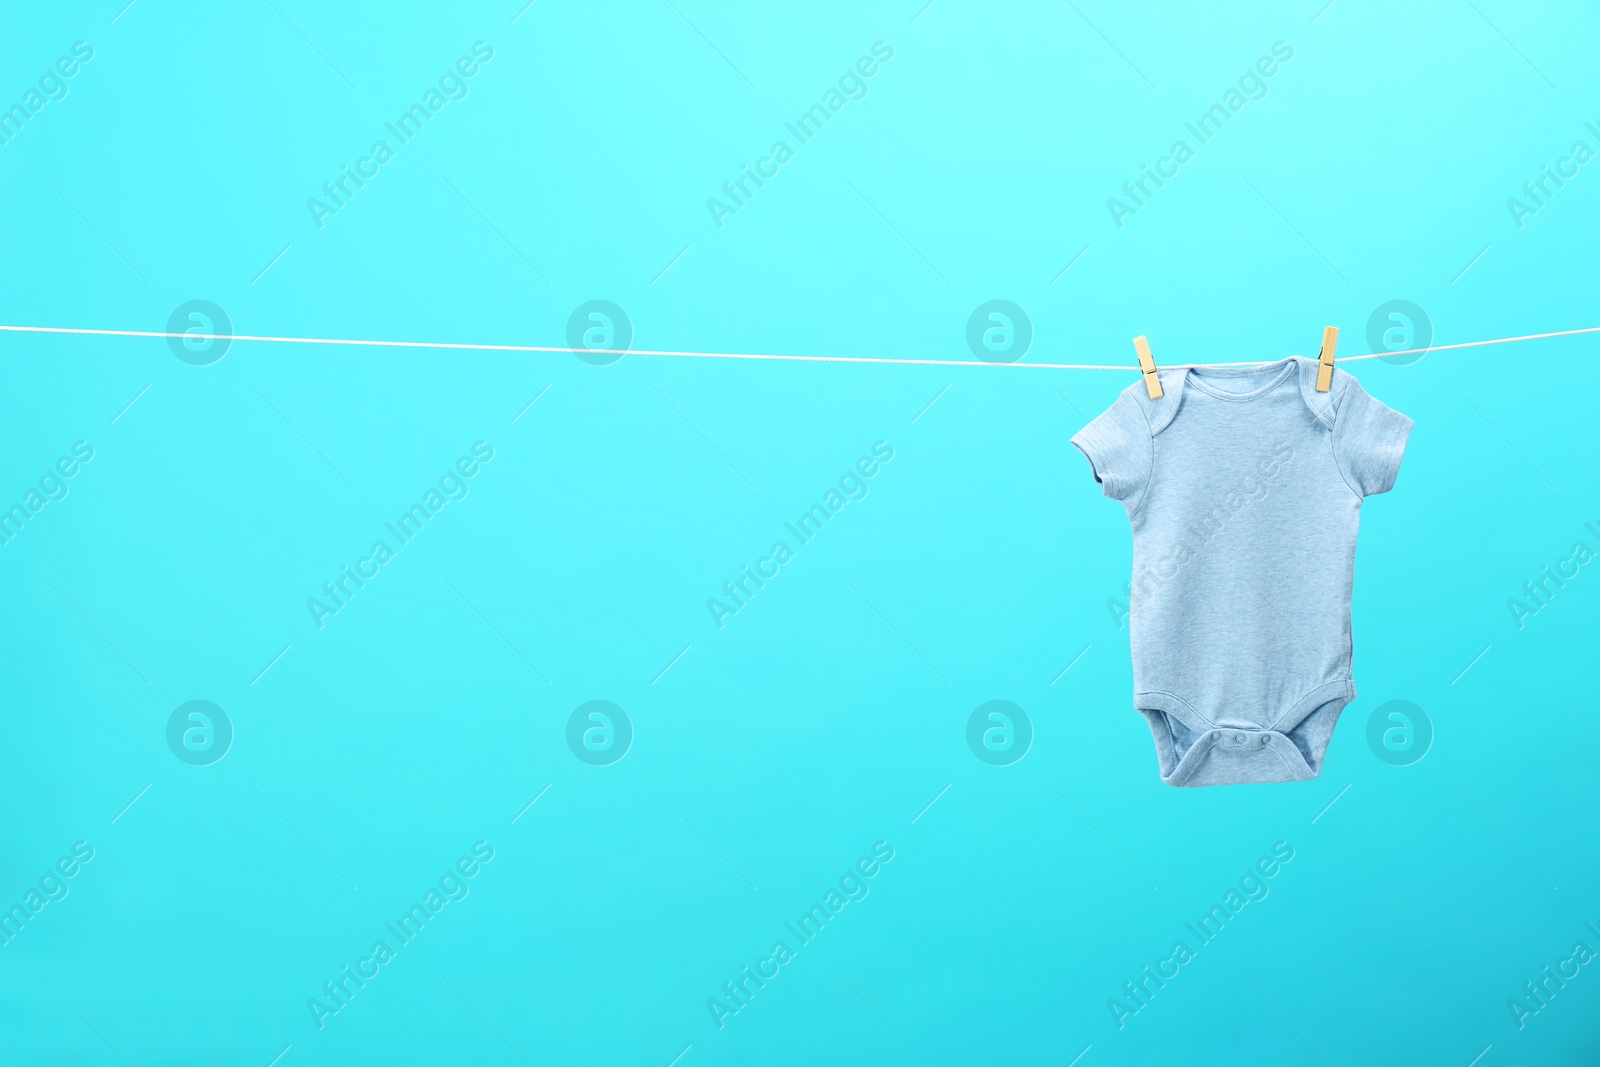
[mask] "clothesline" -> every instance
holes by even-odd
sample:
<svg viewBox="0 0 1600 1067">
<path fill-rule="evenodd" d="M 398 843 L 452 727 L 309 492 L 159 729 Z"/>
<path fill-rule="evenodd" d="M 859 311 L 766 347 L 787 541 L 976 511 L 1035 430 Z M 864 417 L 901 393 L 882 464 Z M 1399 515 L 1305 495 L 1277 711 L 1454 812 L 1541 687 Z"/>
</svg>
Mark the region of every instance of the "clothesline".
<svg viewBox="0 0 1600 1067">
<path fill-rule="evenodd" d="M 605 352 L 633 356 L 871 364 L 1004 367 L 1041 369 L 1139 372 L 1138 363 L 1094 364 L 1001 362 L 885 357 L 868 357 L 627 349 L 622 350 L 523 345 L 275 336 L 265 335 L 185 333 L 12 325 L 0 324 L 0 332 L 170 339 L 197 341 L 218 340 L 240 342 L 532 353 L 591 354 Z M 1577 329 L 1432 346 L 1421 348 L 1337 357 L 1336 363 L 1395 357 L 1562 337 L 1600 333 L 1599 326 Z M 1275 359 L 1226 362 L 1160 364 L 1162 368 L 1259 366 L 1279 361 Z"/>
</svg>

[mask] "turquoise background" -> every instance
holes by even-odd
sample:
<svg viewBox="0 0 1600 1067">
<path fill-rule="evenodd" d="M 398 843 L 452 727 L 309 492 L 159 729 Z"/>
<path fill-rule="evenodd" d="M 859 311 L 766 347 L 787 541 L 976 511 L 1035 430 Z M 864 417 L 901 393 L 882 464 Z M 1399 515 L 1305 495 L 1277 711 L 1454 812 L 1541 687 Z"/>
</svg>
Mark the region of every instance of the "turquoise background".
<svg viewBox="0 0 1600 1067">
<path fill-rule="evenodd" d="M 1593 6 L 1472 2 L 1152 5 L 935 2 L 742 5 L 696 0 L 345 4 L 111 1 L 8 11 L 0 105 L 17 101 L 80 40 L 95 54 L 0 151 L 0 323 L 159 331 L 186 300 L 214 301 L 239 333 L 563 346 L 573 309 L 600 298 L 625 308 L 637 348 L 935 358 L 951 366 L 870 366 L 363 348 L 234 343 L 210 366 L 184 362 L 164 339 L 1 334 L 0 504 L 18 502 L 80 440 L 95 454 L 0 552 L 8 747 L 0 906 L 18 902 L 80 840 L 95 854 L 0 952 L 1 1059 L 14 1064 L 679 1064 L 1593 1063 L 1600 1054 L 1600 966 L 1587 965 L 1520 1027 L 1508 1002 L 1583 942 L 1600 951 L 1593 663 L 1600 564 L 1589 563 L 1519 628 L 1507 603 L 1581 541 L 1600 551 L 1591 382 L 1597 335 L 1344 365 L 1417 425 L 1396 490 L 1367 506 L 1354 594 L 1357 689 L 1316 782 L 1179 791 L 1160 784 L 1148 728 L 1132 710 L 1127 634 L 1110 609 L 1130 571 L 1130 532 L 1067 439 L 1133 379 L 1128 373 L 983 366 L 966 345 L 967 316 L 993 298 L 1025 308 L 1034 334 L 1025 362 L 1132 363 L 1136 333 L 1166 362 L 1314 356 L 1324 324 L 1342 327 L 1340 354 L 1363 354 L 1374 309 L 1399 298 L 1422 307 L 1438 344 L 1600 325 L 1594 294 L 1600 163 L 1590 162 L 1519 228 L 1506 202 L 1600 126 Z M 319 630 L 306 603 L 481 440 L 495 453 L 429 526 Z M 706 603 L 881 440 L 894 459 L 721 630 Z M 480 40 L 494 58 L 320 230 L 306 204 Z M 721 229 L 706 204 L 880 40 L 894 58 Z M 720 1029 L 707 1005 L 879 841 L 894 851 L 854 901 Z M 480 840 L 494 858 L 320 1030 L 308 1004 Z M 994 767 L 967 747 L 968 716 L 992 699 L 1024 708 L 1034 737 L 1020 761 Z M 168 718 L 191 699 L 223 708 L 235 735 L 220 761 L 192 767 L 167 745 Z M 597 767 L 568 745 L 568 717 L 590 699 L 621 706 L 634 734 L 624 759 Z M 1184 130 L 1281 40 L 1294 54 L 1207 145 Z M 1207 946 L 1186 930 L 1281 841 L 1294 856 Z M 1419 706 L 1434 736 L 1419 762 L 1368 745 L 1368 720 L 1391 699 Z M 1106 203 L 1181 137 L 1197 154 L 1120 229 Z M 1197 955 L 1120 1027 L 1108 1003 L 1182 939 Z"/>
</svg>

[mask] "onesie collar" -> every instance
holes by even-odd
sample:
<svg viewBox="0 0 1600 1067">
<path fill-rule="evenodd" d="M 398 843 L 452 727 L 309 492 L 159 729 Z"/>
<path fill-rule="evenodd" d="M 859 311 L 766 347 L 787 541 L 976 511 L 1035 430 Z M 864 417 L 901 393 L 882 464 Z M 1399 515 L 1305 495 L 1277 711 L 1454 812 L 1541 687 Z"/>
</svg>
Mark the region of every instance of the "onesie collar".
<svg viewBox="0 0 1600 1067">
<path fill-rule="evenodd" d="M 1188 367 L 1191 385 L 1210 395 L 1230 402 L 1241 403 L 1253 401 L 1275 390 L 1291 378 L 1301 373 L 1291 357 L 1269 363 L 1229 367 L 1204 367 L 1205 374 L 1196 373 L 1200 368 Z M 1208 383 L 1206 378 L 1238 379 L 1262 374 L 1269 371 L 1273 372 L 1270 378 L 1255 384 L 1254 388 L 1244 391 L 1227 390 L 1213 383 Z"/>
<path fill-rule="evenodd" d="M 1340 372 L 1334 372 L 1332 389 L 1324 394 L 1316 389 L 1319 361 L 1300 356 L 1288 357 L 1295 365 L 1301 396 L 1307 407 L 1319 421 L 1332 429 L 1338 399 L 1348 378 Z M 1142 395 L 1144 390 L 1141 384 L 1137 391 L 1144 404 L 1152 435 L 1159 434 L 1170 425 L 1180 408 L 1192 368 L 1178 367 L 1158 371 L 1164 396 L 1150 400 Z"/>
</svg>

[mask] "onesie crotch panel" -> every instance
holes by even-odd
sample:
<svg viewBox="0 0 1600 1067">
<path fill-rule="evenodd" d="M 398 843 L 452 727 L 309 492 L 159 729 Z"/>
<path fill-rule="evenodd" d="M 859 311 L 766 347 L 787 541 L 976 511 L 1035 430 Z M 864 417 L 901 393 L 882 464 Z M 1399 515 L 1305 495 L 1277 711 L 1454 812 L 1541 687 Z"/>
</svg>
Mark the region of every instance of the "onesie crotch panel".
<svg viewBox="0 0 1600 1067">
<path fill-rule="evenodd" d="M 1170 774 L 1163 775 L 1163 780 L 1174 786 L 1195 787 L 1212 785 L 1298 781 L 1316 778 L 1316 771 L 1311 768 L 1297 746 L 1286 735 L 1270 730 L 1218 729 L 1202 734 L 1182 757 Z"/>
<path fill-rule="evenodd" d="M 1137 695 L 1136 707 L 1149 723 L 1156 744 L 1160 774 L 1164 783 L 1178 787 L 1313 780 L 1318 775 L 1339 713 L 1356 694 L 1348 679 L 1321 685 L 1303 695 L 1275 718 L 1255 712 L 1242 720 L 1235 715 L 1220 713 L 1208 718 L 1174 693 L 1146 691 Z"/>
</svg>

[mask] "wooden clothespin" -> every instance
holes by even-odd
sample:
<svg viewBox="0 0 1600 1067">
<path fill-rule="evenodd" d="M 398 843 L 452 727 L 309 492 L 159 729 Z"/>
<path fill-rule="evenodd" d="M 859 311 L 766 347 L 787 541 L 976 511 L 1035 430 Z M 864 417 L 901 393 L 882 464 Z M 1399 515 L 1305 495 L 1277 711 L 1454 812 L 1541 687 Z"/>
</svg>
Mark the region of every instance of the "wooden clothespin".
<svg viewBox="0 0 1600 1067">
<path fill-rule="evenodd" d="M 1327 326 L 1324 330 L 1316 388 L 1320 392 L 1328 392 L 1331 387 L 1332 376 L 1335 364 L 1335 352 L 1339 331 L 1337 327 Z"/>
<path fill-rule="evenodd" d="M 1137 353 L 1140 367 L 1150 399 L 1161 398 L 1164 394 L 1146 336 L 1141 335 L 1135 338 L 1134 343 Z"/>
</svg>

